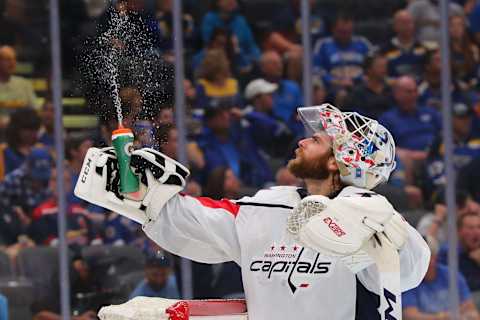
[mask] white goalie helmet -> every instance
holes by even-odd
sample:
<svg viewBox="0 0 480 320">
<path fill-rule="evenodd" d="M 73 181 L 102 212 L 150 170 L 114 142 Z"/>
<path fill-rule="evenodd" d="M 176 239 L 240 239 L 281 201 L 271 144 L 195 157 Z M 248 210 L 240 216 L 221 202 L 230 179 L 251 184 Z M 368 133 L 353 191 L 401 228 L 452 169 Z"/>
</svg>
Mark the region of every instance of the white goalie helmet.
<svg viewBox="0 0 480 320">
<path fill-rule="evenodd" d="M 324 132 L 332 138 L 333 153 L 340 170 L 340 178 L 343 183 L 367 189 L 371 189 L 381 183 L 388 181 L 390 174 L 395 168 L 395 144 L 392 136 L 387 129 L 374 120 L 354 112 L 343 112 L 328 103 L 317 106 L 298 108 L 298 113 L 309 135 L 319 132 Z"/>
</svg>

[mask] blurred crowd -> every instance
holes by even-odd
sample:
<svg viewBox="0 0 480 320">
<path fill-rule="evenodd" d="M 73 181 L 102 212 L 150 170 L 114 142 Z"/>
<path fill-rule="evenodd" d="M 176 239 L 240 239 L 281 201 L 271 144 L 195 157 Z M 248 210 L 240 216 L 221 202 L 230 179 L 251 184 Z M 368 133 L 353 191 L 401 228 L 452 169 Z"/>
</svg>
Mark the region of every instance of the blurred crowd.
<svg viewBox="0 0 480 320">
<path fill-rule="evenodd" d="M 86 153 L 91 146 L 111 146 L 111 132 L 118 126 L 110 83 L 100 74 L 91 52 L 96 52 L 97 39 L 113 26 L 116 16 L 128 16 L 127 29 L 136 31 L 133 37 L 111 34 L 106 43 L 118 52 L 118 86 L 125 126 L 134 129 L 136 147 L 152 147 L 177 160 L 179 135 L 186 135 L 185 155 L 192 173 L 185 192 L 193 196 L 236 199 L 273 185 L 303 186 L 284 166 L 305 133 L 295 109 L 303 104 L 300 0 L 238 0 L 183 1 L 183 40 L 186 75 L 184 83 L 187 132 L 178 132 L 175 121 L 172 0 L 60 0 L 64 98 L 64 112 L 70 112 L 72 98 L 83 102 L 75 119 L 94 119 L 65 129 L 66 171 L 60 174 L 55 168 L 54 110 L 51 98 L 47 1 L 0 0 L 0 294 L 0 320 L 11 314 L 26 312 L 38 320 L 59 319 L 58 281 L 51 252 L 58 245 L 57 216 L 58 212 L 57 175 L 63 176 L 67 201 L 67 220 L 73 314 L 77 320 L 95 319 L 98 307 L 140 295 L 181 298 L 180 260 L 148 240 L 138 225 L 116 214 L 81 201 L 72 194 Z M 442 65 L 440 48 L 440 8 L 437 0 L 390 0 L 381 3 L 348 1 L 311 0 L 310 36 L 312 44 L 313 106 L 328 102 L 345 111 L 355 111 L 376 119 L 391 131 L 397 146 L 397 167 L 388 183 L 377 188 L 427 240 L 433 257 L 423 284 L 403 295 L 404 318 L 409 319 L 449 319 L 446 210 L 444 191 L 446 183 L 442 123 L 440 76 L 442 68 L 450 68 L 453 82 L 451 87 L 454 166 L 458 184 L 456 197 L 459 267 L 458 284 L 463 319 L 479 319 L 477 309 L 480 303 L 480 0 L 450 0 L 449 34 L 451 55 L 450 66 Z M 193 262 L 193 292 L 195 298 L 243 297 L 240 269 L 233 263 L 207 265 Z M 15 300 L 29 292 L 36 292 L 30 300 Z M 132 250 L 141 255 L 132 259 Z"/>
</svg>

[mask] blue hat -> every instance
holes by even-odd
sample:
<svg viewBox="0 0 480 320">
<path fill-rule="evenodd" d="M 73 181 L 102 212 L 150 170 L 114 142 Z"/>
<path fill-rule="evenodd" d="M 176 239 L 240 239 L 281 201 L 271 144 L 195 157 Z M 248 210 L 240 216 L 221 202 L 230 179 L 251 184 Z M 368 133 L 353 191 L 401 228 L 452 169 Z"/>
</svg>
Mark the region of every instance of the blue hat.
<svg viewBox="0 0 480 320">
<path fill-rule="evenodd" d="M 32 177 L 34 180 L 47 181 L 50 179 L 51 171 L 53 163 L 53 160 L 47 149 L 38 147 L 32 149 L 29 155 L 27 156 L 26 163 L 30 177 Z"/>
</svg>

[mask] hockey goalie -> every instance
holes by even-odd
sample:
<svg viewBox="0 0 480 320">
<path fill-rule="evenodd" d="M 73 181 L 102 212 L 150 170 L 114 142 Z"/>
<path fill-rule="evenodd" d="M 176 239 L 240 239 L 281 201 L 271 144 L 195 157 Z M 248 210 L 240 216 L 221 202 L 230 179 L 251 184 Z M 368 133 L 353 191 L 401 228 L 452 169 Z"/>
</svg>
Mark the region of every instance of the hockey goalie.
<svg viewBox="0 0 480 320">
<path fill-rule="evenodd" d="M 189 172 L 184 166 L 152 149 L 141 149 L 131 152 L 131 167 L 141 180 L 142 188 L 141 200 L 135 201 L 120 193 L 117 161 L 112 148 L 101 149 L 91 148 L 87 154 L 81 176 L 75 188 L 75 194 L 81 198 L 119 213 L 142 224 L 144 232 L 163 248 L 178 255 L 203 263 L 235 262 L 241 267 L 249 320 L 286 320 L 299 319 L 306 320 L 401 319 L 401 292 L 416 287 L 421 281 L 427 269 L 430 255 L 428 247 L 422 238 L 401 216 L 384 197 L 370 190 L 376 186 L 387 181 L 395 166 L 395 146 L 391 134 L 375 120 L 353 113 L 341 111 L 328 103 L 320 106 L 299 108 L 298 113 L 309 133 L 308 137 L 299 142 L 293 159 L 288 164 L 289 171 L 304 181 L 305 189 L 279 186 L 259 191 L 256 195 L 237 200 L 223 199 L 219 201 L 201 197 L 191 197 L 181 193 Z M 145 303 L 142 308 L 154 308 L 153 304 Z"/>
</svg>

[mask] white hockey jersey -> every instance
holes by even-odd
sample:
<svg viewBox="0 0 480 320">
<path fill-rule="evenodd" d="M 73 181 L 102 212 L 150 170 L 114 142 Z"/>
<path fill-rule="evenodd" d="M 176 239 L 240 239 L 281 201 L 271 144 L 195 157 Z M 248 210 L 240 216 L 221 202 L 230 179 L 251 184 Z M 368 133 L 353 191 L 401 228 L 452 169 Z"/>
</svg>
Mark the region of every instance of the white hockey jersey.
<svg viewBox="0 0 480 320">
<path fill-rule="evenodd" d="M 294 319 L 311 320 L 326 319 L 330 320 L 379 319 L 378 272 L 374 263 L 356 274 L 351 271 L 343 260 L 324 256 L 307 248 L 299 246 L 286 229 L 287 218 L 293 208 L 301 199 L 301 194 L 296 187 L 275 187 L 259 191 L 254 197 L 246 197 L 236 201 L 226 200 L 215 201 L 211 199 L 177 195 L 167 202 L 159 214 L 157 219 L 144 225 L 144 230 L 148 236 L 162 247 L 176 254 L 199 262 L 216 263 L 235 261 L 241 268 L 248 309 L 249 320 L 290 320 Z M 400 252 L 402 292 L 415 287 L 421 282 L 428 267 L 430 252 L 425 242 L 415 229 L 409 226 L 409 238 Z M 345 187 L 338 196 L 358 196 L 361 202 L 361 197 L 374 192 L 353 187 Z"/>
</svg>

